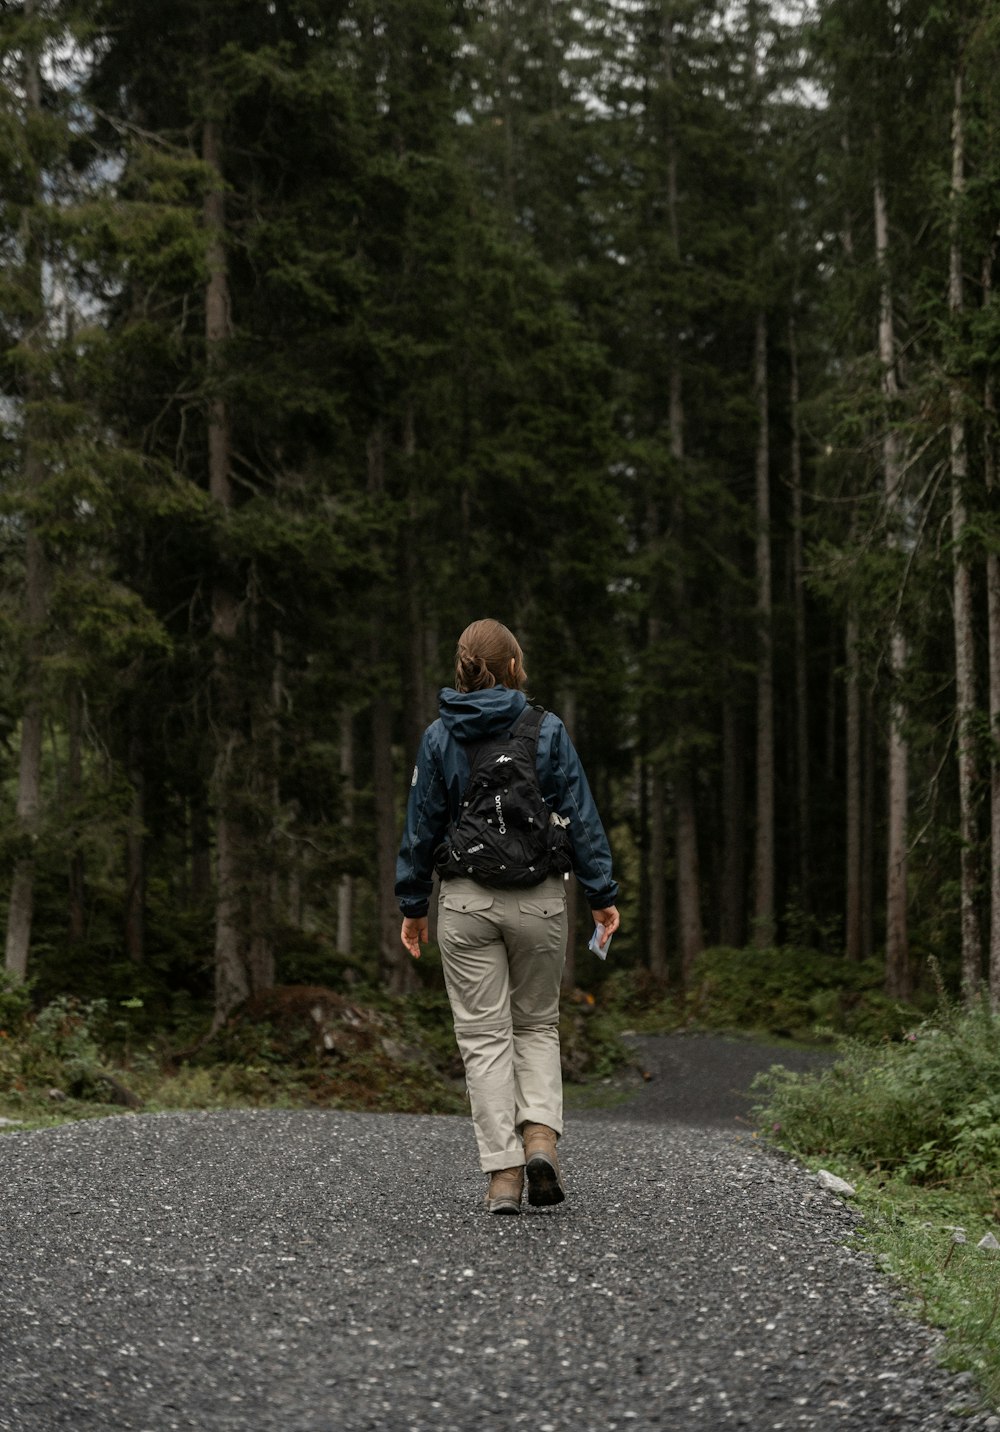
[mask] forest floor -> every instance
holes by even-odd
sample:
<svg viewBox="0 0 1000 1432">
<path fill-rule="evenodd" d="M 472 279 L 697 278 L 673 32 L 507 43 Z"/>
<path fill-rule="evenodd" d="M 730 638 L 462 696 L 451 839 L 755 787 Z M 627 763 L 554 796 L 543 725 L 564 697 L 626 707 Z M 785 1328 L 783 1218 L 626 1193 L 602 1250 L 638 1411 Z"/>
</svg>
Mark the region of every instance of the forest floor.
<svg viewBox="0 0 1000 1432">
<path fill-rule="evenodd" d="M 763 1148 L 750 1131 L 746 1087 L 754 1072 L 776 1061 L 800 1068 L 826 1056 L 707 1035 L 636 1038 L 637 1060 L 654 1076 L 618 1107 L 572 1114 L 562 1149 L 569 1193 L 565 1205 L 512 1218 L 486 1217 L 469 1121 L 454 1117 L 272 1109 L 125 1115 L 0 1138 L 0 1427 L 5 1432 L 170 1432 L 330 1432 L 477 1429 L 490 1422 L 542 1432 L 615 1429 L 902 1429 L 1000 1429 L 1000 1420 L 979 1404 L 971 1378 L 939 1366 L 940 1336 L 913 1319 L 857 1237 L 858 1215 L 795 1164 Z"/>
</svg>

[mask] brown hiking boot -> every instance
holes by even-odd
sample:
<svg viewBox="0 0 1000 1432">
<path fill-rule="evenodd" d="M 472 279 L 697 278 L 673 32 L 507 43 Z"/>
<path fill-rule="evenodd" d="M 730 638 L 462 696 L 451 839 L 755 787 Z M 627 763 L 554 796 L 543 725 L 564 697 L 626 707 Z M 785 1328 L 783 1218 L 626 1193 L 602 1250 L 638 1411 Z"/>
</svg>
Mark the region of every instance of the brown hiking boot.
<svg viewBox="0 0 1000 1432">
<path fill-rule="evenodd" d="M 524 1170 L 523 1165 L 492 1172 L 485 1200 L 487 1211 L 492 1214 L 519 1214 L 524 1184 Z"/>
<path fill-rule="evenodd" d="M 554 1130 L 543 1124 L 527 1122 L 522 1127 L 526 1163 L 525 1167 L 528 1183 L 528 1203 L 533 1206 L 547 1206 L 557 1204 L 564 1200 L 565 1192 L 561 1179 L 556 1149 L 557 1136 Z"/>
</svg>

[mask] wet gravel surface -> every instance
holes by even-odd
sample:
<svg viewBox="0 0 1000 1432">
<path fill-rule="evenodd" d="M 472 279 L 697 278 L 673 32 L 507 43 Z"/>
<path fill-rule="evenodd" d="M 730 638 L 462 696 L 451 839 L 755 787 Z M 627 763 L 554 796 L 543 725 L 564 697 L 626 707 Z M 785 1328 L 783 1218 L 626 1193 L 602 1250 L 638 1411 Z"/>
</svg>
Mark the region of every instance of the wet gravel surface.
<svg viewBox="0 0 1000 1432">
<path fill-rule="evenodd" d="M 485 1216 L 471 1130 L 465 1119 L 291 1111 L 127 1116 L 0 1138 L 0 1427 L 5 1432 L 166 1432 L 170 1429 L 282 1432 L 527 1427 L 536 1432 L 601 1429 L 935 1429 L 1000 1429 L 1000 1421 L 978 1407 L 972 1384 L 937 1367 L 937 1336 L 905 1317 L 867 1255 L 849 1248 L 856 1216 L 794 1165 L 766 1153 L 739 1127 L 740 1102 L 700 1125 L 670 1114 L 665 1071 L 679 1058 L 690 1079 L 735 1094 L 735 1057 L 721 1040 L 675 1048 L 642 1042 L 642 1058 L 662 1071 L 628 1106 L 602 1115 L 574 1115 L 562 1148 L 570 1193 L 566 1205 L 509 1219 Z"/>
</svg>

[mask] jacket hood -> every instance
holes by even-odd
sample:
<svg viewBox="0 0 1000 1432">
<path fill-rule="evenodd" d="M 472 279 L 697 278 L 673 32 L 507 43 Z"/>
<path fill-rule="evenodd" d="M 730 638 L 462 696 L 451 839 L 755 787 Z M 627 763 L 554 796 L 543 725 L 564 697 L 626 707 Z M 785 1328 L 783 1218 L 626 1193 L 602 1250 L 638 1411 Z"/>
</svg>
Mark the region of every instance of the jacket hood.
<svg viewBox="0 0 1000 1432">
<path fill-rule="evenodd" d="M 440 717 L 449 734 L 461 742 L 472 742 L 485 739 L 509 728 L 527 705 L 527 699 L 523 692 L 501 686 L 469 693 L 461 693 L 453 688 L 446 687 L 439 692 Z"/>
</svg>

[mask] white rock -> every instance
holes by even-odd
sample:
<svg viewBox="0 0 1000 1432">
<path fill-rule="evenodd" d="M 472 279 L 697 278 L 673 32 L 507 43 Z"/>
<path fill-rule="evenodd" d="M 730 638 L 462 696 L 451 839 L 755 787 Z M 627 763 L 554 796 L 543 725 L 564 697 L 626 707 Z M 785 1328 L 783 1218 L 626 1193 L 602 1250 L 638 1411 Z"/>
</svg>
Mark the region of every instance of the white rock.
<svg viewBox="0 0 1000 1432">
<path fill-rule="evenodd" d="M 1000 1249 L 1000 1243 L 992 1233 L 987 1233 L 979 1242 L 977 1245 L 980 1249 L 989 1250 L 995 1250 Z"/>
<path fill-rule="evenodd" d="M 967 1238 L 964 1232 L 960 1231 L 955 1231 L 952 1235 L 952 1242 L 956 1244 L 967 1244 Z"/>
<path fill-rule="evenodd" d="M 24 1121 L 14 1118 L 0 1117 L 0 1127 L 6 1127 L 21 1126 Z"/>
<path fill-rule="evenodd" d="M 846 1181 L 824 1169 L 820 1169 L 816 1176 L 817 1183 L 821 1188 L 844 1197 L 853 1197 L 856 1193 L 856 1188 Z"/>
</svg>

